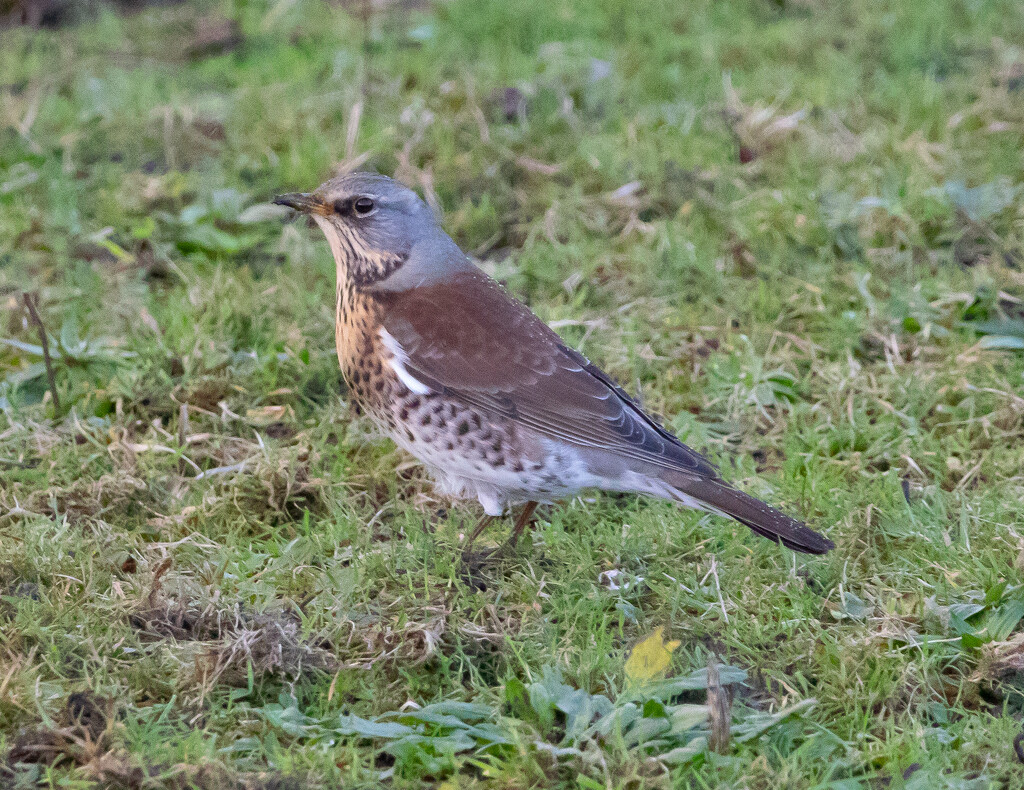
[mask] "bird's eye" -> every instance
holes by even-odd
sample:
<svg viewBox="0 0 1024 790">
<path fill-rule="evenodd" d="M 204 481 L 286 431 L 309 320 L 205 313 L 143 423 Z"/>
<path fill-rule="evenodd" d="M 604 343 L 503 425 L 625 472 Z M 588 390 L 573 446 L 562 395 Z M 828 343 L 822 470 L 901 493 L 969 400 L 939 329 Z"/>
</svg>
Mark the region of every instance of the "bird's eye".
<svg viewBox="0 0 1024 790">
<path fill-rule="evenodd" d="M 353 207 L 354 211 L 357 216 L 366 216 L 374 210 L 375 206 L 374 202 L 371 198 L 365 197 L 359 197 L 353 203 Z"/>
</svg>

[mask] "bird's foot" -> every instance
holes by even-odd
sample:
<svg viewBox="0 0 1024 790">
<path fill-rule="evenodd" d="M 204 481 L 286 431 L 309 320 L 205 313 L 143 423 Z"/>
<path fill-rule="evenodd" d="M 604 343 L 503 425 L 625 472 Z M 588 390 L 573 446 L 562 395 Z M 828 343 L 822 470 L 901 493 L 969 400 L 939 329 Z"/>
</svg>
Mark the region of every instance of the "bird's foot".
<svg viewBox="0 0 1024 790">
<path fill-rule="evenodd" d="M 500 547 L 484 548 L 471 548 L 467 547 L 461 554 L 462 563 L 467 566 L 472 567 L 482 567 L 494 564 L 495 556 L 499 551 Z"/>
<path fill-rule="evenodd" d="M 475 590 L 486 590 L 494 580 L 493 571 L 499 562 L 495 557 L 497 548 L 483 549 L 472 549 L 468 548 L 462 552 L 461 558 L 462 562 L 460 570 L 460 575 L 464 583 Z"/>
<path fill-rule="evenodd" d="M 476 589 L 486 589 L 489 582 L 494 582 L 494 572 L 507 563 L 516 559 L 520 552 L 517 544 L 511 541 L 507 541 L 495 547 L 478 549 L 468 548 L 462 552 L 462 577 L 465 582 Z"/>
</svg>

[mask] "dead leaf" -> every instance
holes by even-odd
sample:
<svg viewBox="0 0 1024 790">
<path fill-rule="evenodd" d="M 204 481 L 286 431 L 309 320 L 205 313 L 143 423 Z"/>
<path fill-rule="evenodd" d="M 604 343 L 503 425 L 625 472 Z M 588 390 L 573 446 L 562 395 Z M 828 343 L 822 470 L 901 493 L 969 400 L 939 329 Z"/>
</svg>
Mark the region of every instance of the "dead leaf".
<svg viewBox="0 0 1024 790">
<path fill-rule="evenodd" d="M 284 405 L 270 405 L 257 407 L 246 409 L 246 419 L 253 424 L 264 425 L 268 425 L 272 423 L 282 421 L 288 413 L 288 407 Z"/>
</svg>

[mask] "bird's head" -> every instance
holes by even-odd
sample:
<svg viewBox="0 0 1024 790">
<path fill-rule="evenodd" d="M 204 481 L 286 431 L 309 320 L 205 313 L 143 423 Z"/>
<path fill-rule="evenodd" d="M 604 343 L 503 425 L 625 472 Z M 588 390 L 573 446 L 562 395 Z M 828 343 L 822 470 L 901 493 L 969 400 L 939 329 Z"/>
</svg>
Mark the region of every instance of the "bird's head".
<svg viewBox="0 0 1024 790">
<path fill-rule="evenodd" d="M 327 181 L 313 192 L 280 195 L 273 201 L 306 214 L 314 219 L 326 236 L 335 259 L 339 278 L 345 278 L 357 288 L 395 290 L 420 284 L 450 266 L 453 246 L 456 258 L 466 259 L 441 228 L 432 209 L 411 189 L 385 176 L 367 173 L 350 173 Z M 417 270 L 414 274 L 402 270 L 408 268 Z"/>
</svg>

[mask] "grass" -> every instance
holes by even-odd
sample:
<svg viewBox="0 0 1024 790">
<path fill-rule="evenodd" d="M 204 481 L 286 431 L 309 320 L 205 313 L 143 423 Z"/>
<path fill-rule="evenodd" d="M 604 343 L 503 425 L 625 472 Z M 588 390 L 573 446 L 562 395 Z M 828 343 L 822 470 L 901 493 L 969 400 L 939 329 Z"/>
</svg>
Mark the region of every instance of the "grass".
<svg viewBox="0 0 1024 790">
<path fill-rule="evenodd" d="M 73 26 L 0 30 L 0 662 L 0 787 L 367 787 L 1020 788 L 1024 770 L 1013 752 L 1024 708 L 1024 209 L 1024 16 L 1015 2 L 569 2 L 342 4 L 276 3 L 167 4 L 123 14 L 101 9 Z M 798 557 L 721 520 L 635 497 L 589 496 L 545 512 L 521 556 L 470 584 L 458 561 L 460 536 L 478 515 L 473 507 L 437 500 L 422 472 L 350 413 L 333 354 L 333 264 L 319 232 L 283 219 L 267 202 L 274 193 L 314 187 L 340 167 L 372 167 L 407 181 L 445 209 L 445 227 L 482 265 L 748 489 L 805 517 L 838 544 L 825 558 Z M 666 653 L 668 681 L 638 684 L 625 663 L 632 648 L 659 627 L 679 647 Z M 58 410 L 21 290 L 35 292 L 54 366 Z M 704 670 L 718 661 L 725 693 Z"/>
</svg>

